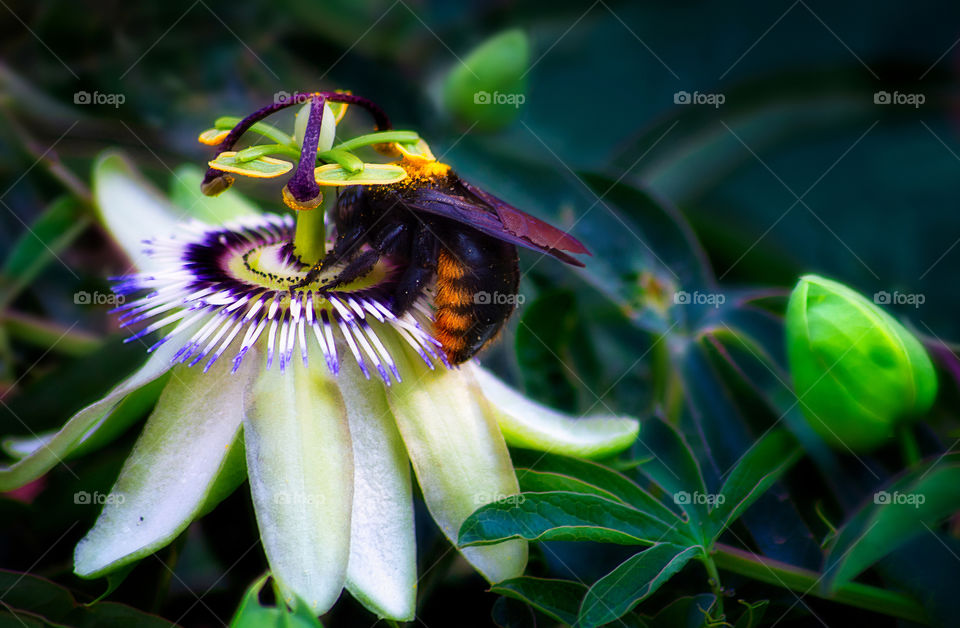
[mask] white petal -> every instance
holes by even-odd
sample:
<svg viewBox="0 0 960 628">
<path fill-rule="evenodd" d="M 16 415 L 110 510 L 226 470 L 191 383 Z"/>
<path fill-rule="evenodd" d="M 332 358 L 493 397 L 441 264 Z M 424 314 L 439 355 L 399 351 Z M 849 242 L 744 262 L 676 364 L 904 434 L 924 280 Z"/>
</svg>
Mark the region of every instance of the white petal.
<svg viewBox="0 0 960 628">
<path fill-rule="evenodd" d="M 519 488 L 505 443 L 496 424 L 481 407 L 484 402 L 476 387 L 461 371 L 441 368 L 431 372 L 413 352 L 394 344 L 392 352 L 401 367 L 403 382 L 388 389 L 388 397 L 428 508 L 445 535 L 455 544 L 461 524 L 471 513 L 482 505 L 519 492 Z M 509 541 L 497 545 L 463 548 L 463 555 L 492 583 L 522 574 L 526 564 L 528 547 L 524 541 Z"/>
<path fill-rule="evenodd" d="M 245 393 L 254 370 L 246 367 L 232 375 L 226 362 L 205 374 L 198 368 L 177 367 L 118 478 L 94 527 L 78 544 L 75 554 L 75 572 L 84 577 L 97 576 L 154 552 L 174 539 L 203 510 L 241 426 Z"/>
<path fill-rule="evenodd" d="M 350 433 L 353 444 L 355 477 L 350 546 L 350 556 L 346 585 L 351 594 L 378 616 L 407 622 L 414 617 L 417 581 L 415 531 L 409 462 L 403 442 L 397 430 L 381 381 L 365 379 L 354 363 L 346 362 L 339 376 L 339 381 L 348 413 Z"/>
<path fill-rule="evenodd" d="M 102 222 L 118 242 L 139 270 L 148 271 L 157 267 L 157 262 L 143 252 L 146 247 L 143 241 L 150 238 L 166 236 L 175 232 L 178 218 L 182 212 L 177 210 L 149 183 L 137 172 L 125 157 L 113 152 L 103 154 L 95 163 L 93 173 L 93 190 L 96 207 Z"/>
<path fill-rule="evenodd" d="M 272 369 L 262 371 L 254 388 L 244 425 L 248 473 L 262 541 L 271 570 L 289 602 L 297 595 L 318 615 L 328 610 L 338 598 L 344 583 L 349 555 L 354 466 L 346 409 L 335 382 L 320 368 L 305 368 L 298 359 L 282 374 L 275 363 Z M 263 369 L 265 360 L 258 360 L 257 368 Z M 314 357 L 310 363 L 318 367 L 320 362 Z"/>
<path fill-rule="evenodd" d="M 19 487 L 43 475 L 69 454 L 76 447 L 91 436 L 95 430 L 107 420 L 110 412 L 129 394 L 163 375 L 170 369 L 172 357 L 176 350 L 174 346 L 161 345 L 138 371 L 119 384 L 104 397 L 78 412 L 54 435 L 44 438 L 43 445 L 33 450 L 27 456 L 10 466 L 0 466 L 0 492 Z"/>
<path fill-rule="evenodd" d="M 469 368 L 487 399 L 504 436 L 510 445 L 541 450 L 571 456 L 594 458 L 611 455 L 627 448 L 633 443 L 639 432 L 639 422 L 634 418 L 596 415 L 577 418 L 556 411 L 533 401 L 508 386 L 488 371 L 472 363 Z"/>
</svg>

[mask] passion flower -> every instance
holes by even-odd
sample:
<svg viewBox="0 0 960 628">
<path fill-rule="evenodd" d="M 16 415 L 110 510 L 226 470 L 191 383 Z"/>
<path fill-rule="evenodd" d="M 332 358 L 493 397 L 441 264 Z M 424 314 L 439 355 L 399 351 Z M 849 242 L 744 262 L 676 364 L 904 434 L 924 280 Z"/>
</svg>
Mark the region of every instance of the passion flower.
<svg viewBox="0 0 960 628">
<path fill-rule="evenodd" d="M 413 618 L 417 583 L 411 466 L 432 517 L 452 541 L 465 518 L 481 505 L 519 492 L 506 444 L 583 456 L 606 456 L 630 445 L 639 429 L 633 418 L 601 416 L 572 419 L 525 398 L 471 360 L 455 369 L 447 368 L 433 338 L 429 291 L 402 317 L 393 316 L 384 299 L 398 273 L 389 257 L 356 282 L 326 292 L 319 280 L 294 289 L 309 268 L 293 254 L 294 220 L 233 207 L 229 221 L 177 222 L 178 211 L 144 183 L 118 155 L 101 158 L 95 170 L 94 189 L 102 220 L 140 270 L 117 280 L 117 290 L 130 299 L 118 312 L 134 341 L 144 341 L 150 356 L 144 365 L 101 399 L 78 412 L 59 431 L 31 439 L 8 439 L 5 449 L 21 458 L 0 470 L 0 492 L 21 486 L 44 474 L 73 451 L 103 445 L 125 402 L 160 383 L 163 390 L 112 490 L 124 499 L 107 500 L 96 523 L 75 549 L 75 572 L 84 578 L 102 576 L 163 548 L 248 478 L 266 559 L 289 604 L 301 599 L 317 615 L 332 607 L 344 587 L 379 617 L 406 620 Z M 460 549 L 466 559 L 491 583 L 521 574 L 528 558 L 525 542 L 512 541 L 498 545 Z"/>
<path fill-rule="evenodd" d="M 898 422 L 920 415 L 930 407 L 936 394 L 937 382 L 933 366 L 921 343 L 902 325 L 876 305 L 843 284 L 813 274 L 801 278 L 790 297 L 786 315 L 788 358 L 795 391 L 800 401 L 800 405 L 811 427 L 830 444 L 859 451 L 874 447 L 891 437 Z"/>
</svg>

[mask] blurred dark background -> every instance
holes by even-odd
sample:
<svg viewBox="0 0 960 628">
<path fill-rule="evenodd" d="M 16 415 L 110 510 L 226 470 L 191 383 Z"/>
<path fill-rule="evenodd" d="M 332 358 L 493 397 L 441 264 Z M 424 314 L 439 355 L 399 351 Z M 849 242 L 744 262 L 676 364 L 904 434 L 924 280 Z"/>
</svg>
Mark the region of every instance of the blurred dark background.
<svg viewBox="0 0 960 628">
<path fill-rule="evenodd" d="M 571 229 L 596 254 L 586 270 L 574 272 L 523 254 L 525 306 L 488 361 L 534 394 L 566 409 L 584 411 L 598 400 L 639 416 L 647 411 L 652 375 L 640 358 L 649 344 L 646 310 L 657 310 L 657 294 L 712 283 L 694 258 L 664 252 L 656 229 L 643 229 L 643 208 L 630 203 L 629 189 L 639 189 L 685 216 L 720 284 L 788 289 L 800 274 L 818 271 L 867 292 L 923 296 L 921 305 L 890 305 L 915 331 L 947 341 L 960 337 L 960 293 L 955 276 L 960 262 L 960 115 L 956 85 L 960 61 L 960 5 L 948 2 L 615 2 L 468 2 L 275 0 L 271 2 L 76 2 L 4 0 L 0 9 L 0 258 L 32 236 L 57 257 L 0 305 L 0 384 L 7 401 L 32 418 L 34 429 L 55 427 L 143 357 L 134 350 L 118 350 L 105 308 L 77 308 L 72 297 L 77 289 L 107 286 L 103 278 L 121 265 L 97 228 L 77 229 L 64 244 L 26 230 L 65 193 L 83 199 L 92 161 L 105 147 L 120 147 L 163 189 L 182 163 L 203 165 L 210 153 L 195 137 L 221 115 L 243 115 L 271 101 L 278 90 L 350 89 L 383 105 L 399 128 L 416 129 L 463 175 L 529 212 Z M 217 625 L 230 616 L 243 590 L 264 566 L 256 546 L 223 579 L 217 580 L 255 540 L 247 499 L 241 490 L 185 539 L 196 564 L 180 564 L 173 579 L 158 561 L 147 560 L 112 597 L 193 625 Z M 1 499 L 0 567 L 43 574 L 92 593 L 100 586 L 69 580 L 71 547 L 96 515 L 89 508 L 56 506 L 78 486 L 72 476 L 54 472 L 40 501 L 28 504 Z M 444 80 L 473 48 L 503 29 L 523 30 L 531 42 L 524 103 L 493 128 L 456 117 L 444 98 Z M 444 577 L 428 575 L 422 610 L 426 625 L 445 625 L 470 610 L 484 626 L 494 598 L 454 563 Z M 105 491 L 123 460 L 123 448 L 86 464 L 84 487 L 100 476 Z M 239 182 L 240 191 L 279 211 L 276 188 Z M 444 550 L 424 519 L 422 571 Z M 337 610 L 344 626 L 369 618 L 349 601 Z M 82 93 L 112 96 L 112 101 L 83 103 Z M 70 346 L 51 347 L 63 331 L 69 331 Z M 529 335 L 557 348 L 546 356 Z M 82 225 L 90 216 L 81 204 L 74 219 Z M 24 431 L 6 418 L 3 433 Z M 213 587 L 198 605 L 192 592 Z M 170 593 L 156 593 L 157 581 L 167 581 Z M 532 376 L 522 366 L 540 366 Z M 60 537 L 79 516 L 81 523 Z"/>
</svg>

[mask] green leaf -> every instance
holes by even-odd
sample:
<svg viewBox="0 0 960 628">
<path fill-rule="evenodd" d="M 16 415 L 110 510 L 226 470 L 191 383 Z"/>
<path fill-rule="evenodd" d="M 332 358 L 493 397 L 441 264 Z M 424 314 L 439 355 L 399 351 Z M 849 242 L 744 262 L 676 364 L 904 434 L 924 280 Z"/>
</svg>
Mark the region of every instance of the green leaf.
<svg viewBox="0 0 960 628">
<path fill-rule="evenodd" d="M 591 214 L 589 224 L 578 225 L 577 234 L 595 255 L 584 270 L 591 281 L 606 297 L 617 304 L 637 327 L 659 333 L 671 329 L 676 319 L 694 308 L 675 308 L 674 297 L 681 289 L 693 294 L 697 289 L 712 291 L 713 276 L 705 253 L 692 229 L 678 209 L 667 200 L 649 191 L 606 176 L 581 172 L 582 181 L 597 195 L 602 198 L 602 207 L 609 209 L 599 214 Z"/>
<path fill-rule="evenodd" d="M 677 503 L 688 516 L 692 523 L 700 523 L 707 518 L 707 505 L 692 499 L 683 499 L 695 493 L 706 494 L 707 490 L 704 483 L 700 468 L 683 436 L 673 427 L 658 418 L 645 422 L 633 453 L 637 457 L 649 457 L 649 460 L 639 465 L 638 470 L 663 489 L 670 499 Z"/>
<path fill-rule="evenodd" d="M 0 599 L 5 612 L 0 612 L 0 626 L 68 626 L 76 628 L 121 628 L 127 626 L 142 626 L 146 628 L 168 628 L 175 625 L 166 620 L 125 605 L 109 602 L 102 602 L 86 606 L 77 602 L 70 591 L 51 581 L 30 574 L 0 570 Z"/>
<path fill-rule="evenodd" d="M 681 597 L 673 601 L 659 612 L 651 622 L 651 626 L 661 626 L 673 628 L 702 628 L 708 625 L 714 626 L 710 613 L 716 603 L 716 596 L 705 593 L 694 596 Z"/>
<path fill-rule="evenodd" d="M 769 600 L 762 600 L 751 603 L 741 599 L 737 602 L 745 607 L 735 624 L 735 628 L 758 628 L 769 605 Z"/>
<path fill-rule="evenodd" d="M 932 533 L 940 521 L 960 509 L 960 456 L 951 455 L 922 468 L 914 471 L 875 494 L 871 500 L 840 529 L 825 561 L 827 577 L 824 581 L 824 590 L 831 591 L 848 582 L 884 556 L 921 534 Z"/>
<path fill-rule="evenodd" d="M 107 584 L 105 590 L 96 598 L 87 604 L 87 606 L 92 606 L 101 602 L 113 593 L 126 579 L 129 574 L 135 569 L 139 562 L 134 562 L 106 575 L 105 577 Z"/>
<path fill-rule="evenodd" d="M 219 154 L 215 159 L 208 162 L 210 167 L 221 171 L 256 178 L 272 178 L 280 176 L 292 170 L 293 166 L 291 162 L 268 157 L 259 157 L 252 160 L 241 162 L 237 160 L 235 151 L 226 151 Z"/>
<path fill-rule="evenodd" d="M 651 545 L 666 539 L 688 542 L 679 529 L 666 525 L 655 517 L 615 501 L 594 495 L 557 491 L 541 493 L 523 493 L 483 506 L 467 518 L 460 530 L 459 545 L 482 545 L 515 538 L 542 541 L 552 540 L 595 541 L 627 545 Z"/>
<path fill-rule="evenodd" d="M 544 294 L 524 308 L 516 334 L 515 347 L 524 389 L 530 396 L 560 410 L 573 413 L 577 407 L 577 390 L 571 379 L 568 353 L 578 320 L 575 292 L 568 290 L 558 290 Z"/>
<path fill-rule="evenodd" d="M 613 621 L 632 610 L 639 603 L 651 595 L 703 549 L 698 546 L 685 547 L 668 543 L 659 543 L 629 558 L 607 575 L 600 579 L 588 590 L 579 612 L 578 626 L 591 627 L 598 626 Z"/>
<path fill-rule="evenodd" d="M 802 457 L 803 453 L 796 441 L 789 433 L 783 430 L 776 430 L 769 433 L 751 447 L 741 458 L 731 472 L 720 490 L 716 505 L 709 513 L 714 525 L 712 535 L 716 535 L 725 529 L 745 511 L 749 506 L 761 496 L 796 462 Z"/>
<path fill-rule="evenodd" d="M 285 603 L 277 607 L 266 606 L 262 605 L 259 598 L 260 593 L 270 576 L 266 574 L 252 584 L 247 590 L 230 623 L 230 628 L 321 628 L 322 624 L 316 616 L 310 611 L 308 606 L 297 598 L 294 602 L 294 609 L 289 609 Z"/>
<path fill-rule="evenodd" d="M 390 164 L 366 163 L 362 171 L 356 172 L 351 172 L 338 164 L 328 164 L 315 169 L 315 179 L 319 185 L 330 186 L 359 185 L 378 185 L 396 183 L 406 178 L 407 174 L 402 167 Z"/>
<path fill-rule="evenodd" d="M 61 197 L 50 205 L 37 219 L 34 223 L 17 238 L 3 263 L 2 272 L 2 288 L 0 288 L 0 309 L 10 302 L 27 286 L 65 249 L 83 232 L 90 223 L 90 217 L 84 214 L 80 202 L 71 197 Z"/>
<path fill-rule="evenodd" d="M 501 596 L 496 599 L 491 610 L 491 620 L 496 628 L 536 628 L 536 614 L 533 608 L 515 599 Z"/>
<path fill-rule="evenodd" d="M 573 625 L 576 621 L 581 602 L 588 589 L 581 583 L 570 581 L 521 576 L 498 583 L 491 587 L 491 592 L 522 601 L 555 620 L 568 625 Z"/>
<path fill-rule="evenodd" d="M 679 523 L 675 512 L 666 506 L 626 476 L 596 462 L 522 449 L 514 449 L 512 455 L 522 491 L 538 492 L 562 490 L 572 490 L 562 486 L 577 487 L 576 492 L 592 493 L 609 499 L 613 499 L 647 513 L 670 526 Z"/>
</svg>

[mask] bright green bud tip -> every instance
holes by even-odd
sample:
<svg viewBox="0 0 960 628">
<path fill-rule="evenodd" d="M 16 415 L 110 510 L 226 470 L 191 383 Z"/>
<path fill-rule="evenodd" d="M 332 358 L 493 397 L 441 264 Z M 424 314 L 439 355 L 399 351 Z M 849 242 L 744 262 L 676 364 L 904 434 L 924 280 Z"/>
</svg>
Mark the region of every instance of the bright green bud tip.
<svg viewBox="0 0 960 628">
<path fill-rule="evenodd" d="M 795 392 L 801 400 L 800 405 L 811 427 L 830 444 L 844 450 L 861 451 L 875 447 L 891 437 L 898 422 L 921 414 L 931 407 L 937 388 L 936 375 L 930 359 L 920 342 L 896 320 L 873 303 L 844 285 L 815 275 L 803 276 L 792 293 L 787 307 L 786 324 L 788 357 Z"/>
<path fill-rule="evenodd" d="M 518 117 L 520 109 L 526 101 L 526 83 L 525 76 L 529 66 L 530 54 L 528 38 L 522 30 L 508 30 L 492 37 L 471 52 L 462 62 L 455 65 L 445 80 L 443 94 L 446 105 L 462 122 L 482 130 L 496 130 L 508 124 Z"/>
</svg>

